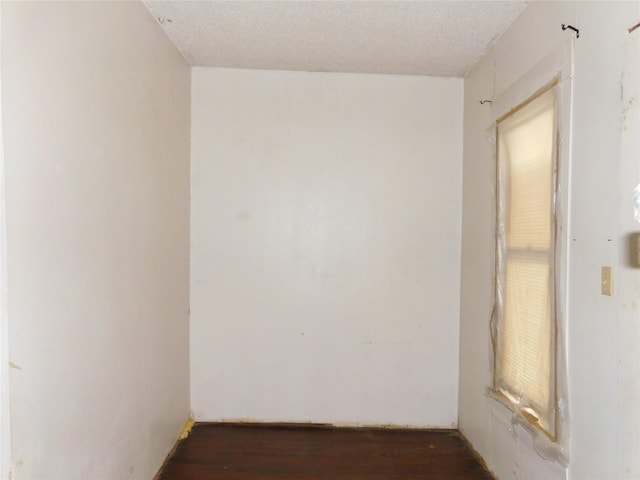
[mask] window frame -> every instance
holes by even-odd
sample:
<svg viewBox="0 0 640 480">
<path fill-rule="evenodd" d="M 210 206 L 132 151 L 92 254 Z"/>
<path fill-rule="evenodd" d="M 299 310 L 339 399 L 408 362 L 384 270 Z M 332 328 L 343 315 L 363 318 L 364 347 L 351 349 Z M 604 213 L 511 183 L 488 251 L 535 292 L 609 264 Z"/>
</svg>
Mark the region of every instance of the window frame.
<svg viewBox="0 0 640 480">
<path fill-rule="evenodd" d="M 570 244 L 571 235 L 569 219 L 571 190 L 572 150 L 572 120 L 574 60 L 574 37 L 567 37 L 564 42 L 546 56 L 532 61 L 519 78 L 496 74 L 488 125 L 485 134 L 487 141 L 495 146 L 497 120 L 557 79 L 558 85 L 556 105 L 559 137 L 557 147 L 559 153 L 556 200 L 558 208 L 556 213 L 557 229 L 555 269 L 556 285 L 557 334 L 556 339 L 556 394 L 557 400 L 556 441 L 552 440 L 493 389 L 493 357 L 495 353 L 496 305 L 490 315 L 489 328 L 489 366 L 490 372 L 486 391 L 492 418 L 505 427 L 517 439 L 532 443 L 532 448 L 540 457 L 565 467 L 569 466 L 571 412 L 569 408 L 567 367 L 568 363 L 567 344 L 567 322 L 568 316 Z M 490 281 L 495 287 L 496 279 L 495 275 Z M 531 438 L 526 441 L 523 434 Z"/>
<path fill-rule="evenodd" d="M 558 215 L 558 207 L 559 175 L 561 154 L 560 149 L 560 124 L 558 112 L 560 77 L 556 75 L 553 79 L 512 109 L 499 117 L 495 122 L 496 196 L 496 275 L 495 288 L 496 314 L 495 325 L 492 332 L 493 353 L 492 376 L 492 388 L 494 395 L 511 409 L 517 412 L 531 425 L 555 443 L 558 441 L 559 422 L 558 373 L 558 279 L 556 273 L 558 262 L 558 241 L 560 237 Z M 505 317 L 503 296 L 506 283 L 507 257 L 511 248 L 506 245 L 507 234 L 504 229 L 510 206 L 506 191 L 510 189 L 511 175 L 503 173 L 509 168 L 500 157 L 499 125 L 524 109 L 551 90 L 554 95 L 554 114 L 551 167 L 551 238 L 548 264 L 550 268 L 548 287 L 550 306 L 550 383 L 549 387 L 551 415 L 550 432 L 541 422 L 542 412 L 538 412 L 530 405 L 520 406 L 515 392 L 503 387 L 505 382 L 498 378 L 499 374 L 498 361 L 499 363 L 500 331 Z"/>
</svg>

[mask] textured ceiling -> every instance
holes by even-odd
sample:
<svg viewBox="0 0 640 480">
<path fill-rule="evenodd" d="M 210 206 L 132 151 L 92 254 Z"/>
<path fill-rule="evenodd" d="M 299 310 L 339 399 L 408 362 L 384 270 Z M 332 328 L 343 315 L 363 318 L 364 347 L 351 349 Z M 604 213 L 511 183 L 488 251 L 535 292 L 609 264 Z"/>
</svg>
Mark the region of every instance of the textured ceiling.
<svg viewBox="0 0 640 480">
<path fill-rule="evenodd" d="M 527 1 L 182 1 L 178 0 L 162 1 L 147 0 L 145 3 L 189 63 L 196 66 L 334 72 L 380 73 L 443 76 L 464 76 L 484 54 L 493 41 L 510 25 L 526 6 Z"/>
</svg>

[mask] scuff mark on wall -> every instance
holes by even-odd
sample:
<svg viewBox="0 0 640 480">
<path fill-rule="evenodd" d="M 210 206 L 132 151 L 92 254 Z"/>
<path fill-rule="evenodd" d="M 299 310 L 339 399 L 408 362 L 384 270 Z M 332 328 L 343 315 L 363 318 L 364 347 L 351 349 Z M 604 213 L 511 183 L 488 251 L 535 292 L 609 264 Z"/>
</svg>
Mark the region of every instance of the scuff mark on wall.
<svg viewBox="0 0 640 480">
<path fill-rule="evenodd" d="M 634 217 L 636 221 L 640 223 L 640 182 L 634 189 Z"/>
</svg>

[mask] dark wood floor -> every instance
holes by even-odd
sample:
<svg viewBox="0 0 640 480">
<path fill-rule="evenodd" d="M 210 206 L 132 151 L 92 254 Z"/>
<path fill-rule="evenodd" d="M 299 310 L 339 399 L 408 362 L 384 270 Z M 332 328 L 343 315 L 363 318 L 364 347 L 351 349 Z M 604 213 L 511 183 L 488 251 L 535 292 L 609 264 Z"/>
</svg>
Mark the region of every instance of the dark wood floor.
<svg viewBox="0 0 640 480">
<path fill-rule="evenodd" d="M 416 479 L 477 480 L 494 478 L 481 466 L 457 431 L 431 431 L 375 429 L 350 429 L 309 426 L 294 426 L 210 424 L 196 424 L 188 438 L 180 442 L 158 476 L 156 480 L 215 480 L 219 479 L 232 480 L 321 480 L 347 479 L 352 480 L 411 480 Z"/>
</svg>

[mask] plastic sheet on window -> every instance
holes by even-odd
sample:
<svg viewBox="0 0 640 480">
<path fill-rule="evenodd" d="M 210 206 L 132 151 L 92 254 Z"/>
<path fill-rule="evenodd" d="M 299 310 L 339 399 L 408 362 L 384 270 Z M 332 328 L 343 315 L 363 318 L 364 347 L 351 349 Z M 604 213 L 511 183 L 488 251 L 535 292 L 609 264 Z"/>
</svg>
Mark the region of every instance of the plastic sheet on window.
<svg viewBox="0 0 640 480">
<path fill-rule="evenodd" d="M 495 148 L 497 165 L 495 198 L 496 284 L 495 302 L 490 321 L 494 383 L 488 390 L 488 395 L 507 406 L 511 412 L 511 431 L 515 436 L 519 425 L 532 436 L 534 449 L 544 458 L 566 467 L 568 463 L 569 433 L 568 427 L 569 415 L 567 404 L 566 348 L 565 321 L 567 236 L 564 212 L 568 203 L 567 192 L 563 188 L 568 182 L 568 169 L 570 157 L 569 132 L 569 114 L 572 62 L 572 43 L 568 43 L 548 57 L 493 101 L 492 108 L 496 123 L 485 132 L 485 138 Z M 506 220 L 510 194 L 505 182 L 507 178 L 502 162 L 498 163 L 499 139 L 499 120 L 506 119 L 522 105 L 550 90 L 555 96 L 555 107 L 553 111 L 555 143 L 550 181 L 551 189 L 551 210 L 553 214 L 550 218 L 552 234 L 549 247 L 548 275 L 550 288 L 549 308 L 552 321 L 550 333 L 551 345 L 550 392 L 549 403 L 553 414 L 544 422 L 540 422 L 539 406 L 523 390 L 504 388 L 500 375 L 500 343 L 505 335 L 503 323 L 506 301 L 506 281 L 505 276 L 509 249 L 506 243 L 508 224 Z M 520 383 L 526 383 L 527 379 L 521 379 Z M 520 240 L 526 237 L 526 230 Z M 637 208 L 640 213 L 640 201 Z"/>
</svg>

